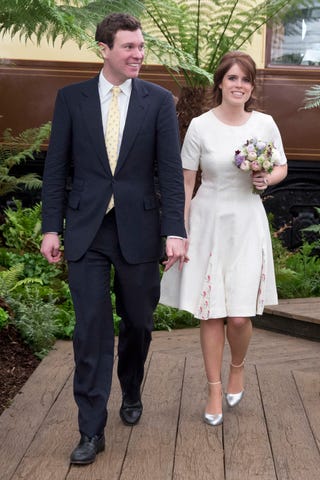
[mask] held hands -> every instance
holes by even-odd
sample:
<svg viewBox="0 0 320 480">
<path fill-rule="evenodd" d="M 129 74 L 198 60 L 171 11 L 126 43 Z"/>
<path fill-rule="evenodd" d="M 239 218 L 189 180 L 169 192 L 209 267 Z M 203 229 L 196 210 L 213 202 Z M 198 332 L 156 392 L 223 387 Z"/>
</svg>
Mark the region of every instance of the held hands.
<svg viewBox="0 0 320 480">
<path fill-rule="evenodd" d="M 265 190 L 269 185 L 269 180 L 270 174 L 269 174 L 266 172 L 258 171 L 260 172 L 253 172 L 252 175 L 252 182 L 254 187 L 258 190 Z"/>
<path fill-rule="evenodd" d="M 164 271 L 169 270 L 173 264 L 179 261 L 179 270 L 182 270 L 183 264 L 189 261 L 187 254 L 189 244 L 187 239 L 171 238 L 167 238 L 166 245 L 166 251 L 167 259 L 162 264 L 165 265 Z"/>
<path fill-rule="evenodd" d="M 62 252 L 60 250 L 60 242 L 59 237 L 57 234 L 53 233 L 45 233 L 42 241 L 40 251 L 42 255 L 46 258 L 49 263 L 57 263 L 61 260 L 62 256 Z"/>
</svg>

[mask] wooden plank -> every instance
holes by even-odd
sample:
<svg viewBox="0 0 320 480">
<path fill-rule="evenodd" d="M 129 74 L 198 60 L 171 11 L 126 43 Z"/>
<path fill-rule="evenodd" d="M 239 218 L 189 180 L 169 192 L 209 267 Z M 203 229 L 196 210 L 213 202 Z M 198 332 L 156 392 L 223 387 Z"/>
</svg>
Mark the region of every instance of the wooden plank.
<svg viewBox="0 0 320 480">
<path fill-rule="evenodd" d="M 111 412 L 111 429 L 106 428 L 107 440 L 107 451 L 99 454 L 95 463 L 85 467 L 69 466 L 70 453 L 79 441 L 79 436 L 77 418 L 77 408 L 73 396 L 73 380 L 71 376 L 38 432 L 12 480 L 30 479 L 35 480 L 61 480 L 74 478 L 78 480 L 84 478 L 95 479 L 105 474 L 106 468 L 111 472 L 111 478 L 116 478 L 121 468 L 126 449 L 129 433 L 128 429 L 120 421 L 119 416 L 115 414 L 115 410 Z M 113 395 L 113 403 L 117 402 L 117 414 L 119 408 L 121 395 L 116 381 L 114 381 Z M 115 435 L 112 425 L 116 423 L 120 426 Z M 106 464 L 112 457 L 112 463 Z M 116 363 L 114 369 L 114 376 L 116 371 Z"/>
<path fill-rule="evenodd" d="M 161 352 L 159 351 L 167 352 L 171 355 L 185 355 L 186 351 L 190 353 L 196 353 L 200 352 L 199 329 L 194 327 L 193 329 L 189 329 L 173 330 L 169 332 L 153 332 L 153 340 L 150 346 L 150 352 L 154 351 Z"/>
<path fill-rule="evenodd" d="M 265 411 L 267 426 L 274 458 L 274 462 L 278 478 L 282 480 L 313 480 L 319 476 L 320 462 L 320 456 L 307 418 L 305 413 L 301 399 L 292 375 L 288 370 L 280 366 L 276 367 L 258 367 L 258 375 L 261 392 L 261 396 Z"/>
<path fill-rule="evenodd" d="M 90 480 L 103 479 L 107 478 L 111 480 L 120 478 L 121 472 L 132 431 L 132 428 L 124 425 L 119 416 L 119 411 L 121 403 L 121 390 L 117 376 L 117 362 L 115 362 L 113 373 L 113 381 L 110 398 L 108 404 L 108 422 L 105 430 L 106 444 L 106 450 L 98 455 L 94 463 L 85 467 L 72 466 L 66 480 Z M 150 359 L 150 354 L 145 365 L 146 373 L 148 370 Z M 144 404 L 144 396 L 142 392 L 142 400 Z M 145 415 L 144 411 L 141 421 L 142 422 Z"/>
<path fill-rule="evenodd" d="M 71 375 L 68 381 L 62 390 L 60 394 L 41 426 L 11 480 L 19 480 L 24 479 L 29 480 L 65 480 L 69 468 L 69 457 L 71 450 L 78 439 L 77 424 L 77 414 L 75 405 L 73 400 L 72 389 L 73 379 Z"/>
<path fill-rule="evenodd" d="M 11 479 L 14 473 L 47 414 L 56 400 L 73 369 L 73 360 L 71 342 L 62 341 L 58 341 L 53 349 L 42 361 L 23 387 L 21 391 L 15 398 L 11 406 L 3 412 L 0 418 L 0 462 L 1 480 L 7 480 Z"/>
<path fill-rule="evenodd" d="M 294 370 L 293 373 L 308 419 L 315 440 L 320 451 L 320 410 L 319 406 L 320 394 L 320 377 L 319 368 L 315 371 L 298 371 Z"/>
<path fill-rule="evenodd" d="M 205 424 L 202 419 L 207 396 L 207 384 L 205 376 L 202 358 L 188 355 L 186 362 L 186 367 L 183 388 L 179 423 L 175 456 L 174 472 L 173 479 L 178 480 L 194 479 L 201 480 L 224 480 L 224 457 L 222 435 L 222 426 L 214 427 Z"/>
<path fill-rule="evenodd" d="M 146 379 L 144 390 L 144 414 L 139 424 L 133 428 L 128 447 L 127 453 L 121 474 L 121 480 L 171 480 L 173 468 L 177 428 L 180 406 L 180 401 L 184 369 L 184 357 L 158 353 L 153 353 Z"/>
<path fill-rule="evenodd" d="M 280 300 L 279 305 L 267 307 L 265 309 L 265 313 L 270 314 L 277 315 L 281 315 L 285 317 L 297 319 L 297 320 L 308 321 L 312 323 L 320 323 L 320 299 L 317 297 L 310 297 L 312 298 L 300 299 L 292 299 L 281 301 Z"/>
<path fill-rule="evenodd" d="M 276 480 L 277 478 L 274 467 L 272 453 L 268 438 L 263 409 L 261 402 L 259 387 L 257 379 L 255 367 L 246 361 L 245 372 L 245 394 L 243 399 L 239 405 L 233 408 L 229 408 L 225 402 L 224 407 L 224 439 L 226 478 L 229 480 Z M 224 385 L 227 385 L 227 381 L 229 373 L 229 364 L 224 369 L 223 377 L 225 378 Z"/>
</svg>

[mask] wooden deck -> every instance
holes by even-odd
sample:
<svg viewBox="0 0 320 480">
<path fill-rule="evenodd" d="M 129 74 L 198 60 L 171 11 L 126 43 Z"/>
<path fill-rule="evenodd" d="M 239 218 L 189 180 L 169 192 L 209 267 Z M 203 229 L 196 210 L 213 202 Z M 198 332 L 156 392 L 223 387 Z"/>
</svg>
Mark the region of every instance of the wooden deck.
<svg viewBox="0 0 320 480">
<path fill-rule="evenodd" d="M 232 410 L 224 406 L 224 424 L 218 427 L 207 426 L 201 419 L 206 398 L 206 384 L 200 349 L 198 329 L 155 332 L 147 364 L 143 393 L 144 413 L 139 424 L 132 428 L 123 426 L 119 418 L 120 390 L 116 375 L 109 404 L 109 418 L 106 430 L 106 451 L 98 455 L 95 464 L 84 467 L 69 467 L 69 454 L 78 441 L 77 414 L 72 394 L 73 359 L 71 342 L 58 341 L 55 348 L 41 363 L 12 404 L 0 417 L 0 480 L 244 480 L 315 480 L 320 478 L 320 343 L 255 328 L 246 363 L 246 394 L 241 404 Z M 224 360 L 223 379 L 225 384 L 228 372 L 229 350 L 227 346 Z"/>
</svg>

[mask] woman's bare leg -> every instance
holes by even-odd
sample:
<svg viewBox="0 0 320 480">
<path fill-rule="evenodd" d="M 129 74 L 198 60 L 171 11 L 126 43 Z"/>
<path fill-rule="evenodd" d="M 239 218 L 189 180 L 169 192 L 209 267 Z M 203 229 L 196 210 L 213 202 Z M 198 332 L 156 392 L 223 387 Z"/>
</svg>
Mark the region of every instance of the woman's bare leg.
<svg viewBox="0 0 320 480">
<path fill-rule="evenodd" d="M 224 319 L 210 319 L 200 321 L 200 338 L 202 351 L 207 379 L 209 383 L 208 388 L 209 393 L 205 413 L 214 414 L 222 413 L 222 387 L 220 382 L 221 380 L 221 371 L 223 354 L 225 342 L 225 334 Z"/>
<path fill-rule="evenodd" d="M 244 368 L 243 363 L 245 359 L 252 334 L 252 323 L 250 317 L 229 317 L 227 323 L 226 335 L 230 346 L 231 354 L 231 362 L 229 378 L 227 390 L 228 393 L 240 393 L 244 388 Z"/>
</svg>

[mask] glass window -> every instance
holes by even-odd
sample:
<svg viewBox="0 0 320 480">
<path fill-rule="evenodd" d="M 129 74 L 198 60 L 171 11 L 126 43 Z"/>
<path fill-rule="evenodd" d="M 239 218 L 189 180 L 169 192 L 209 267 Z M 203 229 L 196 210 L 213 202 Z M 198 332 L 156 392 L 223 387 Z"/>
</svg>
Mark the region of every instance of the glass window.
<svg viewBox="0 0 320 480">
<path fill-rule="evenodd" d="M 290 14 L 279 24 L 272 27 L 270 47 L 270 65 L 291 65 L 314 66 L 320 66 L 320 0 L 315 0 L 312 7 L 307 8 L 301 7 L 299 13 Z"/>
</svg>

